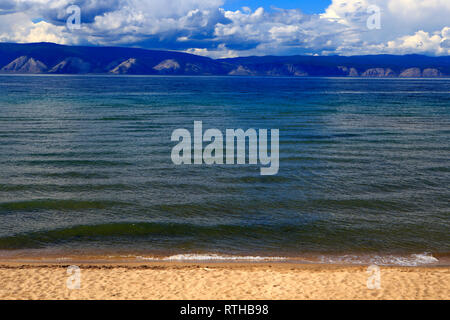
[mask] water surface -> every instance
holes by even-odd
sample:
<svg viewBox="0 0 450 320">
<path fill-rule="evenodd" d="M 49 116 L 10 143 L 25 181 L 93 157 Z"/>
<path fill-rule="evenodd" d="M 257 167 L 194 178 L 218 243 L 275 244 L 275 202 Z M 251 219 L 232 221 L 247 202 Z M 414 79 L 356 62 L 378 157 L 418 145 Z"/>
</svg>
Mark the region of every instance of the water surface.
<svg viewBox="0 0 450 320">
<path fill-rule="evenodd" d="M 450 252 L 449 221 L 450 207 L 450 80 L 290 78 L 200 77 L 41 76 L 0 76 L 0 252 L 7 256 L 33 252 L 37 255 L 59 253 L 134 255 L 145 257 L 198 254 L 205 256 L 315 257 L 324 261 L 340 259 L 358 260 L 365 257 L 395 260 L 400 257 L 445 256 Z M 175 166 L 171 160 L 171 132 L 179 127 L 193 130 L 193 121 L 203 121 L 203 129 L 274 128 L 280 129 L 280 170 L 277 176 L 260 176 L 260 166 Z"/>
</svg>

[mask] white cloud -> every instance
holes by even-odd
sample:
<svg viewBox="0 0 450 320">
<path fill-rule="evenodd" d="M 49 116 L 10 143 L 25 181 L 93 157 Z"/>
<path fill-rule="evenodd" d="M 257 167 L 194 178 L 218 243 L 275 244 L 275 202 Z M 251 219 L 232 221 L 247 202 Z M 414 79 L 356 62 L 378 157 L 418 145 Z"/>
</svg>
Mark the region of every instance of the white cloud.
<svg viewBox="0 0 450 320">
<path fill-rule="evenodd" d="M 234 11 L 221 10 L 224 0 L 0 0 L 0 41 L 30 42 L 45 41 L 69 44 L 89 43 L 103 45 L 140 45 L 185 51 L 215 57 L 227 57 L 241 55 L 286 54 L 344 54 L 391 53 L 395 54 L 416 53 L 448 55 L 450 46 L 450 0 L 333 0 L 330 6 L 321 15 L 307 15 L 298 10 L 273 9 L 269 11 L 259 8 L 254 11 L 248 8 Z M 65 28 L 66 8 L 72 4 L 80 5 L 82 14 L 82 29 L 71 32 Z M 366 23 L 370 14 L 367 9 L 372 4 L 381 8 L 381 30 L 368 30 Z M 31 23 L 37 17 L 45 20 L 38 23 Z"/>
<path fill-rule="evenodd" d="M 60 26 L 55 26 L 44 21 L 41 21 L 30 28 L 28 33 L 24 34 L 20 40 L 20 42 L 51 42 L 63 44 L 67 42 L 63 34 L 65 28 Z"/>
<path fill-rule="evenodd" d="M 22 13 L 15 13 L 5 16 L 1 16 L 0 21 L 0 41 L 5 42 L 17 42 L 21 43 L 38 42 L 53 42 L 63 44 L 68 43 L 64 35 L 66 31 L 65 27 L 55 25 L 42 21 L 34 23 L 28 19 L 28 16 Z"/>
<path fill-rule="evenodd" d="M 427 54 L 450 55 L 450 49 L 442 47 L 440 44 L 449 39 L 448 34 L 449 28 L 444 28 L 441 33 L 437 34 L 430 34 L 421 30 L 417 32 L 413 35 L 401 37 L 393 41 L 389 41 L 387 44 L 387 50 L 391 52 L 400 53 L 409 53 L 413 52 Z"/>
<path fill-rule="evenodd" d="M 210 58 L 217 59 L 232 58 L 240 56 L 240 54 L 243 52 L 239 52 L 235 50 L 231 50 L 227 48 L 225 44 L 221 44 L 215 49 L 210 50 L 203 48 L 190 48 L 184 51 L 187 53 L 203 56 L 212 57 Z"/>
</svg>

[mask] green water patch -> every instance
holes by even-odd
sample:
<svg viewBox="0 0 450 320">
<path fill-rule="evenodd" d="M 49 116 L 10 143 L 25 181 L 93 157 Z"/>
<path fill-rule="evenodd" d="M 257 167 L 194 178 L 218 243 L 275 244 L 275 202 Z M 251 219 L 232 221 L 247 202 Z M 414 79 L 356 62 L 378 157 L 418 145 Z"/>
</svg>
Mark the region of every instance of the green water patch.
<svg viewBox="0 0 450 320">
<path fill-rule="evenodd" d="M 241 176 L 237 177 L 229 177 L 219 178 L 215 179 L 219 182 L 226 183 L 245 183 L 249 184 L 258 183 L 279 183 L 288 182 L 292 180 L 292 178 L 284 176 Z"/>
<path fill-rule="evenodd" d="M 119 152 L 107 151 L 81 151 L 77 152 L 73 151 L 71 152 L 58 152 L 36 153 L 30 153 L 30 156 L 37 157 L 58 157 L 62 158 L 67 157 L 65 158 L 82 157 L 86 157 L 95 156 L 93 157 L 102 156 L 112 156 L 121 154 Z"/>
<path fill-rule="evenodd" d="M 8 192 L 23 191 L 27 191 L 31 192 L 35 191 L 44 192 L 67 192 L 71 193 L 76 192 L 83 192 L 106 191 L 110 190 L 113 191 L 117 191 L 132 190 L 137 188 L 131 185 L 121 184 L 67 184 L 63 185 L 53 184 L 8 184 L 4 185 L 0 184 L 0 191 Z"/>
<path fill-rule="evenodd" d="M 77 211 L 82 210 L 101 209 L 105 209 L 120 205 L 121 206 L 128 205 L 127 203 L 111 201 L 92 201 L 70 200 L 60 200 L 46 199 L 37 200 L 23 201 L 0 203 L 0 212 L 21 211 L 51 210 L 69 211 L 70 210 Z"/>
<path fill-rule="evenodd" d="M 96 173 L 82 172 L 70 171 L 68 172 L 47 172 L 25 173 L 24 176 L 41 177 L 55 178 L 66 179 L 70 178 L 79 179 L 106 179 L 110 178 L 110 175 L 105 174 L 101 173 Z"/>
<path fill-rule="evenodd" d="M 131 163 L 122 161 L 95 160 L 26 160 L 22 161 L 15 161 L 14 164 L 24 165 L 29 166 L 39 166 L 68 167 L 91 166 L 96 167 L 129 166 L 133 165 Z"/>
<path fill-rule="evenodd" d="M 428 239 L 417 238 L 417 232 L 423 232 L 422 228 L 393 224 L 377 229 L 373 229 L 367 226 L 352 228 L 345 224 L 337 225 L 330 225 L 323 221 L 318 221 L 313 224 L 285 223 L 267 225 L 263 224 L 227 224 L 205 225 L 181 223 L 151 222 L 125 222 L 91 225 L 79 225 L 70 227 L 17 234 L 12 236 L 0 237 L 0 250 L 7 250 L 50 247 L 57 245 L 62 245 L 67 248 L 76 247 L 96 246 L 103 243 L 112 246 L 124 246 L 131 251 L 136 248 L 138 244 L 144 245 L 147 250 L 154 248 L 163 248 L 168 249 L 178 248 L 184 250 L 186 244 L 191 244 L 191 249 L 200 248 L 212 250 L 218 246 L 234 251 L 243 249 L 248 250 L 258 248 L 278 248 L 279 251 L 288 249 L 298 253 L 298 249 L 327 252 L 370 252 L 388 249 L 394 247 L 406 252 L 414 252 L 418 249 L 422 250 L 435 248 L 444 235 L 443 230 L 438 230 Z M 448 245 L 444 245 L 440 251 L 448 252 Z M 278 246 L 281 240 L 283 247 Z"/>
<path fill-rule="evenodd" d="M 193 237 L 199 239 L 207 239 L 227 237 L 242 237 L 250 233 L 260 237 L 275 232 L 299 231 L 305 228 L 301 226 L 283 225 L 274 226 L 260 225 L 243 226 L 239 225 L 199 225 L 179 223 L 161 223 L 157 222 L 151 223 L 138 222 L 140 223 L 125 222 L 121 223 L 115 223 L 95 225 L 82 225 L 66 228 L 19 234 L 7 237 L 0 237 L 0 249 L 40 248 L 50 244 L 55 244 L 67 242 L 90 242 L 111 239 L 111 241 L 116 241 L 120 239 L 129 239 L 127 240 L 149 238 L 147 239 L 180 238 Z"/>
</svg>

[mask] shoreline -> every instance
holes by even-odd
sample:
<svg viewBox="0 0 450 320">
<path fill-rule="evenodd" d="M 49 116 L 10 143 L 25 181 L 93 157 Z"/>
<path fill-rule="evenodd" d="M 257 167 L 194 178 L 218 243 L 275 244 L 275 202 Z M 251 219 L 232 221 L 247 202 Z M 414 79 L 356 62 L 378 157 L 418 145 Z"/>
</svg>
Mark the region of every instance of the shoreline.
<svg viewBox="0 0 450 320">
<path fill-rule="evenodd" d="M 450 267 L 437 266 L 417 267 L 380 266 L 381 287 L 377 290 L 372 290 L 366 287 L 369 275 L 367 266 L 319 264 L 304 264 L 261 262 L 188 262 L 86 262 L 75 264 L 79 267 L 81 278 L 81 289 L 69 290 L 66 286 L 70 273 L 66 270 L 73 262 L 63 262 L 53 263 L 0 261 L 0 299 L 49 299 L 53 300 L 66 299 L 110 299 L 187 300 L 264 300 L 353 299 L 361 300 L 384 299 L 450 299 Z"/>
<path fill-rule="evenodd" d="M 147 261 L 91 260 L 50 261 L 46 260 L 41 261 L 35 260 L 4 260 L 0 259 L 0 269 L 6 268 L 10 269 L 25 268 L 66 268 L 75 265 L 81 268 L 92 269 L 113 268 L 140 269 L 185 268 L 189 269 L 204 268 L 229 269 L 254 268 L 294 269 L 303 270 L 324 270 L 351 269 L 358 270 L 363 269 L 365 270 L 372 265 L 362 264 L 345 264 L 309 263 L 285 261 L 187 261 Z M 450 271 L 450 266 L 444 265 L 425 265 L 417 266 L 381 265 L 377 267 L 389 270 L 389 269 L 410 270 L 416 270 L 421 271 L 433 269 L 441 269 Z"/>
<path fill-rule="evenodd" d="M 94 251 L 81 253 L 71 253 L 60 251 L 43 251 L 39 250 L 8 251 L 0 250 L 0 264 L 16 263 L 33 264 L 37 263 L 48 264 L 58 264 L 62 263 L 77 264 L 117 264 L 121 263 L 128 264 L 177 263 L 194 264 L 262 264 L 266 263 L 275 264 L 312 265 L 366 266 L 375 265 L 389 267 L 450 267 L 450 254 L 440 254 L 424 252 L 411 254 L 373 253 L 362 254 L 350 253 L 332 254 L 306 253 L 300 256 L 246 255 L 235 255 L 216 253 L 179 253 L 153 254 L 149 252 L 120 252 L 116 253 L 108 252 L 99 253 Z"/>
</svg>

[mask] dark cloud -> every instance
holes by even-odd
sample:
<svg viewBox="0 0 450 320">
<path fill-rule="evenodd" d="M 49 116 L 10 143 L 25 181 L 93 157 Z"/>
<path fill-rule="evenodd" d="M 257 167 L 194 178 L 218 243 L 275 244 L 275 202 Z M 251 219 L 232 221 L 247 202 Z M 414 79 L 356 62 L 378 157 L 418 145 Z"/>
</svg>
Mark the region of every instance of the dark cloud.
<svg viewBox="0 0 450 320">
<path fill-rule="evenodd" d="M 76 0 L 69 3 L 73 5 L 80 7 L 81 11 L 82 23 L 93 23 L 96 17 L 101 16 L 109 12 L 113 12 L 121 8 L 126 2 L 123 0 Z M 68 16 L 66 10 L 70 5 L 66 5 L 60 7 L 54 8 L 50 8 L 45 5 L 41 5 L 37 10 L 45 20 L 52 23 L 56 25 L 61 25 L 65 24 Z"/>
</svg>

